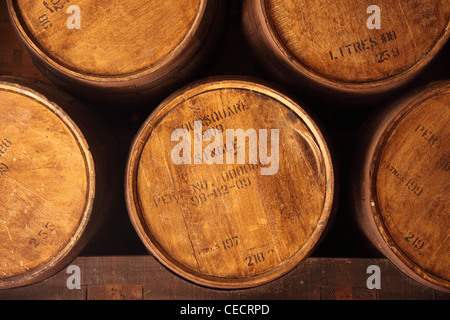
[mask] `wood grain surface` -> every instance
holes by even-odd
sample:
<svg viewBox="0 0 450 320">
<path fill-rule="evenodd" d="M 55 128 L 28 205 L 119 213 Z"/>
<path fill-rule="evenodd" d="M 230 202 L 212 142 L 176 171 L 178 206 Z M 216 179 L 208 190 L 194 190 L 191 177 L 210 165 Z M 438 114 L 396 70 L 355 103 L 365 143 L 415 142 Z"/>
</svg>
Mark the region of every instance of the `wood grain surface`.
<svg viewBox="0 0 450 320">
<path fill-rule="evenodd" d="M 1 180 L 0 189 L 2 226 L 0 233 L 1 253 L 0 257 L 1 275 L 0 287 L 18 282 L 31 276 L 35 276 L 53 264 L 63 256 L 73 247 L 88 221 L 95 191 L 95 173 L 93 160 L 86 142 L 81 132 L 62 110 L 32 90 L 1 81 L 0 98 L 2 102 L 1 123 Z"/>
<path fill-rule="evenodd" d="M 6 2 L 2 1 L 0 4 L 0 33 L 3 35 L 0 38 L 0 75 L 13 76 L 19 76 L 32 78 L 48 82 L 48 79 L 39 71 L 26 51 L 22 43 L 17 36 L 9 18 L 8 8 Z"/>
<path fill-rule="evenodd" d="M 308 258 L 283 277 L 264 285 L 246 289 L 232 290 L 224 290 L 202 287 L 183 279 L 164 268 L 157 259 L 149 255 L 145 256 L 121 256 L 79 257 L 72 262 L 80 268 L 81 288 L 72 290 L 68 289 L 66 283 L 71 275 L 64 270 L 46 280 L 28 287 L 0 291 L 0 299 L 8 304 L 14 300 L 151 300 L 155 304 L 145 304 L 146 309 L 149 305 L 167 313 L 179 314 L 180 310 L 175 308 L 177 300 L 185 304 L 190 303 L 194 305 L 203 304 L 207 301 L 216 300 L 218 304 L 246 304 L 250 301 L 271 305 L 271 314 L 285 313 L 280 310 L 273 310 L 271 300 L 287 300 L 287 306 L 297 310 L 302 306 L 307 306 L 319 300 L 407 300 L 413 303 L 436 300 L 450 300 L 450 294 L 434 290 L 417 282 L 405 275 L 387 259 L 327 258 Z M 371 265 L 378 265 L 381 270 L 381 289 L 368 290 L 366 284 L 368 276 L 366 269 Z M 336 312 L 335 307 L 331 312 Z M 170 301 L 166 305 L 164 301 Z"/>
<path fill-rule="evenodd" d="M 285 96 L 272 89 L 249 80 L 209 79 L 183 89 L 161 104 L 146 122 L 138 134 L 131 150 L 126 183 L 128 204 L 131 218 L 144 242 L 164 263 L 186 277 L 207 285 L 229 287 L 251 286 L 269 281 L 286 272 L 313 250 L 328 224 L 334 199 L 335 180 L 332 161 L 325 140 L 316 124 L 302 108 Z M 198 155 L 193 155 L 192 164 L 174 164 L 171 154 L 176 143 L 171 140 L 174 129 L 183 129 L 206 149 L 209 142 L 198 140 L 199 135 L 209 140 L 207 129 L 217 128 L 227 142 L 222 151 L 215 151 L 223 158 L 231 152 L 233 161 L 223 159 L 222 164 L 208 164 L 206 156 L 212 153 L 204 151 L 202 164 L 193 164 Z M 226 134 L 239 128 L 245 131 L 269 130 L 266 136 L 259 135 L 259 157 L 255 164 L 251 164 L 250 137 L 244 146 L 237 141 L 232 148 Z M 273 173 L 265 176 L 262 171 L 275 163 L 263 164 L 261 156 L 262 140 L 269 140 L 270 145 L 264 154 L 275 153 L 272 130 L 279 130 L 279 165 Z M 245 151 L 244 161 L 239 162 L 233 158 L 243 151 Z M 193 122 L 199 119 L 203 120 L 201 129 Z"/>
<path fill-rule="evenodd" d="M 95 98 L 113 102 L 122 96 L 122 102 L 138 101 L 160 93 L 163 89 L 185 79 L 205 61 L 205 53 L 211 51 L 212 43 L 218 41 L 217 31 L 222 23 L 218 16 L 223 13 L 221 1 L 193 0 L 185 0 L 174 2 L 145 0 L 141 1 L 125 2 L 118 0 L 103 2 L 89 0 L 73 1 L 62 0 L 37 2 L 21 1 L 8 1 L 12 22 L 17 32 L 37 64 L 46 75 L 69 91 Z M 78 12 L 80 24 L 78 27 L 70 27 Z"/>
<path fill-rule="evenodd" d="M 288 273 L 269 283 L 247 289 L 233 290 L 222 290 L 200 286 L 169 270 L 149 253 L 130 222 L 123 193 L 119 193 L 105 201 L 94 201 L 95 212 L 104 205 L 104 212 L 111 214 L 89 244 L 72 263 L 81 267 L 81 290 L 69 290 L 65 284 L 69 276 L 64 269 L 54 276 L 44 277 L 44 281 L 24 287 L 0 290 L 0 300 L 23 299 L 157 299 L 177 300 L 228 299 L 232 300 L 253 299 L 334 299 L 386 299 L 391 300 L 404 299 L 424 300 L 449 299 L 449 294 L 429 287 L 429 283 L 419 281 L 417 275 L 407 273 L 404 265 L 398 269 L 395 255 L 389 257 L 395 264 L 383 257 L 379 250 L 373 250 L 367 237 L 361 234 L 360 226 L 354 226 L 353 206 L 346 202 L 347 198 L 361 200 L 350 187 L 351 173 L 357 168 L 351 159 L 355 153 L 364 154 L 364 150 L 356 150 L 355 140 L 360 137 L 359 129 L 365 119 L 372 119 L 374 110 L 380 112 L 383 104 L 392 102 L 405 93 L 410 93 L 432 81 L 449 78 L 449 41 L 442 54 L 434 55 L 445 35 L 427 55 L 437 57 L 417 68 L 423 71 L 398 91 L 386 96 L 382 102 L 364 94 L 356 104 L 357 109 L 343 110 L 337 106 L 348 106 L 348 101 L 356 99 L 354 92 L 346 95 L 341 92 L 309 85 L 310 80 L 301 79 L 280 81 L 290 74 L 273 60 L 261 63 L 246 49 L 247 39 L 241 28 L 244 0 L 226 0 L 230 10 L 221 12 L 228 15 L 225 37 L 219 39 L 219 54 L 210 56 L 211 63 L 193 73 L 195 80 L 211 76 L 233 75 L 254 76 L 264 80 L 272 80 L 286 88 L 294 89 L 292 97 L 297 101 L 304 101 L 317 115 L 330 137 L 330 146 L 339 159 L 335 174 L 340 174 L 340 203 L 336 213 L 336 218 L 324 238 L 311 254 Z M 345 24 L 339 26 L 340 21 L 352 21 L 357 19 L 339 11 L 339 5 L 346 6 L 345 1 L 323 5 L 323 12 L 311 6 L 322 1 L 308 3 L 308 10 L 314 11 L 318 17 L 329 16 L 343 31 L 332 35 L 331 42 L 341 44 L 332 48 L 322 42 L 323 55 L 308 46 L 309 53 L 325 63 L 328 56 L 331 61 L 330 50 L 334 60 L 334 65 L 344 65 L 345 61 L 338 56 L 351 50 L 350 62 L 363 57 L 375 59 L 375 55 L 400 44 L 406 39 L 414 39 L 413 34 L 405 34 L 393 40 L 390 24 L 384 23 L 385 3 L 360 1 L 361 21 L 354 30 Z M 14 22 L 6 19 L 9 14 L 6 1 L 0 1 L 0 75 L 28 76 L 37 79 L 49 79 L 36 69 L 27 53 L 32 53 L 15 28 Z M 102 99 L 93 102 L 93 106 L 104 120 L 114 128 L 113 135 L 119 138 L 119 151 L 99 158 L 126 161 L 133 138 L 152 110 L 161 100 L 148 104 L 146 110 L 112 109 L 111 104 Z M 97 191 L 101 193 L 115 186 L 122 187 L 124 167 L 108 168 L 109 160 L 96 167 Z M 79 110 L 77 118 L 72 111 L 69 116 L 83 132 L 92 153 L 98 155 L 99 147 L 108 145 L 102 142 L 96 146 L 91 136 L 103 132 L 111 133 L 98 128 L 98 120 L 86 127 L 80 119 L 88 117 L 85 110 L 71 100 L 63 109 L 69 111 L 69 106 L 75 106 Z M 418 1 L 393 1 L 389 5 L 416 8 L 419 18 L 407 20 L 411 30 L 415 30 L 415 25 L 435 23 L 429 1 L 420 1 L 424 6 L 417 6 Z M 371 14 L 364 14 L 368 5 L 381 3 L 381 30 L 368 30 L 364 23 Z M 378 265 L 381 269 L 381 289 L 370 290 L 365 286 L 368 275 L 365 271 L 369 265 Z M 62 23 L 58 28 L 66 28 L 67 18 L 71 15 L 62 10 L 52 13 L 45 7 L 44 2 L 52 9 L 51 3 L 62 5 L 63 1 L 41 0 L 43 12 L 36 19 L 47 13 L 53 15 Z M 105 89 L 102 95 L 114 99 L 119 96 L 126 102 L 121 105 L 133 107 L 137 92 L 119 95 L 114 87 L 109 91 Z M 405 156 L 406 163 L 395 158 L 395 140 L 389 155 L 421 179 L 430 172 L 415 170 L 411 157 Z M 430 223 L 427 217 L 420 216 L 423 204 L 410 201 L 417 229 Z M 362 48 L 371 41 L 365 38 L 358 40 L 361 28 L 366 36 L 373 34 L 380 40 L 378 46 L 369 50 Z M 67 84 L 67 79 L 52 78 L 59 85 L 66 81 L 66 89 L 71 89 L 73 97 L 84 97 L 77 84 Z M 333 23 L 314 23 L 314 17 L 308 20 L 309 34 L 317 33 L 320 26 L 332 29 Z M 390 188 L 388 174 L 384 172 L 385 187 L 395 191 L 398 196 L 410 192 L 407 188 Z M 410 243 L 419 247 L 426 248 L 427 242 L 417 234 Z M 432 131 L 420 127 L 414 134 L 433 139 Z M 103 180 L 100 175 L 117 174 L 121 179 L 115 182 Z M 81 30 L 72 30 L 74 35 L 88 26 L 81 6 Z M 276 66 L 275 71 L 282 75 L 278 80 L 266 71 L 271 66 Z M 436 154 L 429 153 L 437 163 L 446 168 L 445 158 L 435 158 Z M 423 154 L 425 150 L 411 144 L 414 153 Z M 159 199 L 160 204 L 172 198 L 163 194 Z M 345 72 L 337 72 L 331 76 L 338 78 L 344 77 Z M 49 74 L 49 67 L 44 68 L 41 61 L 40 71 Z M 400 222 L 402 228 L 411 226 L 405 219 Z M 267 58 L 274 55 L 263 49 L 263 56 Z M 393 203 L 401 211 L 400 199 Z M 434 184 L 429 184 L 427 190 L 435 191 Z M 134 3 L 123 2 L 124 6 L 133 7 Z M 89 95 L 100 98 L 99 94 L 91 91 Z M 184 125 L 191 123 L 186 119 L 180 119 Z M 48 27 L 48 23 L 43 16 L 41 22 Z M 439 232 L 430 238 L 439 240 Z M 201 60 L 208 56 L 192 55 Z M 421 47 L 421 43 L 412 42 L 413 46 Z M 279 3 L 289 7 L 288 0 Z M 422 160 L 417 156 L 416 161 L 423 166 Z M 445 12 L 438 7 L 438 16 Z M 39 61 L 33 56 L 34 62 L 39 66 Z M 385 200 L 393 199 L 386 193 Z M 9 302 L 5 302 L 7 308 L 13 305 Z M 402 59 L 401 54 L 392 61 Z M 375 243 L 386 242 L 380 238 Z M 204 246 L 205 253 L 211 246 Z M 328 6 L 334 9 L 326 13 Z M 402 179 L 396 179 L 399 187 Z M 96 200 L 100 200 L 100 195 L 96 193 Z M 289 195 L 284 195 L 280 198 L 285 200 Z M 82 1 L 72 0 L 75 5 Z M 375 97 L 381 96 L 376 89 Z M 130 91 L 137 89 L 133 86 L 129 87 Z M 71 48 L 62 48 L 67 53 Z M 429 31 L 420 33 L 419 38 Z M 376 47 L 384 50 L 375 52 Z M 0 185 L 6 180 L 0 178 Z M 278 15 L 286 14 L 279 10 Z M 381 128 L 375 125 L 375 131 Z M 410 52 L 415 50 L 405 47 Z M 398 217 L 393 217 L 398 224 Z M 106 22 L 100 18 L 99 23 Z M 30 2 L 29 7 L 36 5 Z M 18 306 L 23 309 L 19 301 Z"/>
<path fill-rule="evenodd" d="M 0 288 L 7 288 L 25 285 L 39 281 L 55 273 L 76 257 L 91 239 L 108 212 L 114 204 L 114 191 L 118 182 L 115 178 L 116 162 L 111 156 L 112 145 L 109 138 L 104 138 L 107 133 L 101 122 L 90 117 L 90 112 L 79 103 L 48 84 L 25 78 L 11 77 L 0 77 L 0 99 L 2 103 L 0 109 L 0 203 Z M 102 130 L 97 132 L 92 129 Z"/>
<path fill-rule="evenodd" d="M 365 149 L 362 172 L 355 186 L 355 201 L 360 222 L 377 247 L 391 259 L 404 271 L 419 281 L 444 291 L 450 291 L 450 282 L 449 265 L 450 261 L 449 234 L 450 227 L 448 218 L 450 181 L 449 176 L 450 116 L 448 106 L 450 102 L 450 82 L 444 81 L 435 83 L 390 107 L 373 120 L 374 125 L 370 126 L 367 135 L 362 141 L 361 149 Z"/>
<path fill-rule="evenodd" d="M 356 95 L 373 96 L 399 87 L 409 81 L 419 73 L 442 48 L 449 36 L 450 8 L 445 0 L 407 1 L 364 1 L 348 0 L 331 3 L 325 0 L 312 2 L 297 0 L 282 1 L 274 0 L 244 1 L 243 26 L 253 52 L 260 61 L 261 69 L 286 85 L 299 91 L 304 92 L 311 88 L 322 93 L 340 95 L 349 98 Z M 374 12 L 366 10 L 375 3 L 380 10 L 380 28 L 369 29 L 367 22 Z"/>
</svg>

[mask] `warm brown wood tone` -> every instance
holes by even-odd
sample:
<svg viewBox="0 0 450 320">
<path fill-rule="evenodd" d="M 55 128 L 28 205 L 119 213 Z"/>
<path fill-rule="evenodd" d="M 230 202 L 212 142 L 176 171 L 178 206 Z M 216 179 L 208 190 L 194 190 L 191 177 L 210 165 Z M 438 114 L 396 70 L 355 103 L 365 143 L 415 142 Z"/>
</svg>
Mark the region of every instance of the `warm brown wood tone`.
<svg viewBox="0 0 450 320">
<path fill-rule="evenodd" d="M 126 285 L 120 284 L 98 284 L 94 285 L 90 285 L 87 291 L 87 300 L 143 300 L 143 286 L 139 284 Z"/>
<path fill-rule="evenodd" d="M 373 1 L 367 0 L 321 1 L 289 0 L 245 0 L 243 11 L 243 27 L 252 50 L 261 64 L 261 68 L 284 84 L 301 92 L 313 89 L 319 92 L 347 97 L 373 96 L 382 94 L 405 84 L 418 74 L 432 59 L 444 45 L 450 35 L 450 7 L 446 0 L 420 0 L 397 1 L 385 0 Z M 378 5 L 381 11 L 381 29 L 369 29 L 366 24 L 371 15 L 366 12 L 369 5 Z"/>
<path fill-rule="evenodd" d="M 22 43 L 18 38 L 10 21 L 8 11 L 7 5 L 5 1 L 0 1 L 0 35 L 1 33 L 0 42 L 0 75 L 28 77 L 45 81 L 48 81 L 38 69 L 34 65 L 31 59 L 25 50 Z"/>
<path fill-rule="evenodd" d="M 164 101 L 147 120 L 138 134 L 132 147 L 127 171 L 126 194 L 130 216 L 140 237 L 152 253 L 166 265 L 184 277 L 201 284 L 215 287 L 234 288 L 258 285 L 274 279 L 290 270 L 314 249 L 329 223 L 334 198 L 335 180 L 332 162 L 326 143 L 317 125 L 301 107 L 284 95 L 264 85 L 245 79 L 232 79 L 210 78 L 182 89 Z M 178 141 L 170 141 L 174 130 L 184 128 L 194 143 L 202 142 L 196 138 L 203 134 L 203 149 L 208 147 L 206 129 L 217 129 L 221 131 L 228 155 L 245 151 L 245 161 L 241 164 L 227 160 L 222 151 L 217 152 L 224 164 L 194 164 L 195 154 L 189 164 L 174 165 L 171 155 Z M 261 163 L 261 155 L 257 156 L 258 164 L 249 164 L 250 139 L 244 146 L 236 140 L 238 152 L 226 142 L 228 130 L 254 130 L 260 141 L 271 141 L 267 148 L 272 155 L 279 153 L 279 169 L 268 175 L 262 175 L 263 168 L 274 167 L 274 161 L 267 165 Z M 276 144 L 272 138 L 273 130 L 279 130 L 279 150 L 270 151 Z M 261 128 L 267 130 L 267 138 L 258 133 Z M 193 124 L 195 120 L 202 120 L 202 128 Z M 255 150 L 262 153 L 260 145 Z M 195 145 L 191 151 L 195 153 Z"/>
<path fill-rule="evenodd" d="M 81 275 L 81 289 L 69 290 L 66 285 L 69 275 L 63 270 L 47 280 L 28 287 L 0 291 L 0 300 L 76 300 L 97 299 L 101 300 L 122 299 L 164 300 L 172 301 L 187 300 L 194 302 L 205 300 L 224 300 L 225 304 L 245 304 L 247 300 L 260 300 L 270 305 L 272 303 L 263 300 L 427 300 L 450 300 L 450 294 L 424 286 L 399 271 L 388 259 L 308 258 L 286 275 L 268 284 L 248 289 L 232 290 L 220 290 L 199 286 L 181 278 L 166 269 L 152 255 L 144 256 L 123 256 L 79 257 L 71 263 L 80 267 Z M 369 275 L 365 272 L 370 265 L 378 265 L 381 271 L 381 289 L 370 290 L 365 286 Z M 171 313 L 178 314 L 181 310 L 164 309 L 165 314 Z M 272 308 L 270 314 L 278 314 Z"/>
<path fill-rule="evenodd" d="M 225 13 L 223 1 L 199 0 L 164 1 L 151 0 L 129 1 L 114 0 L 110 1 L 80 0 L 73 3 L 65 0 L 32 2 L 24 0 L 15 1 L 9 0 L 8 4 L 13 24 L 22 40 L 39 66 L 49 78 L 75 93 L 84 93 L 93 98 L 99 98 L 99 94 L 109 102 L 130 103 L 165 93 L 181 81 L 185 81 L 203 63 L 215 42 L 219 40 L 219 32 L 223 23 L 221 15 Z M 81 24 L 79 29 L 69 29 L 68 24 L 72 19 L 74 5 L 80 9 Z"/>
<path fill-rule="evenodd" d="M 2 77 L 0 83 L 0 187 L 0 289 L 20 286 L 36 282 L 46 278 L 55 273 L 78 254 L 90 238 L 103 217 L 103 210 L 109 210 L 112 203 L 109 192 L 114 190 L 108 170 L 114 162 L 113 158 L 108 160 L 111 164 L 106 163 L 108 146 L 105 139 L 99 140 L 102 134 L 90 133 L 93 119 L 86 119 L 88 112 L 72 99 L 56 91 L 47 84 L 20 78 Z M 99 122 L 95 121 L 96 128 L 101 129 Z M 74 109 L 69 115 L 61 107 L 68 111 Z M 97 156 L 95 164 L 93 156 Z"/>
<path fill-rule="evenodd" d="M 375 245 L 403 271 L 418 281 L 444 291 L 450 292 L 450 245 L 449 238 L 450 170 L 450 81 L 435 82 L 422 91 L 415 93 L 376 116 L 369 125 L 361 143 L 361 158 L 356 159 L 357 174 L 354 186 L 354 200 L 361 226 Z"/>
</svg>

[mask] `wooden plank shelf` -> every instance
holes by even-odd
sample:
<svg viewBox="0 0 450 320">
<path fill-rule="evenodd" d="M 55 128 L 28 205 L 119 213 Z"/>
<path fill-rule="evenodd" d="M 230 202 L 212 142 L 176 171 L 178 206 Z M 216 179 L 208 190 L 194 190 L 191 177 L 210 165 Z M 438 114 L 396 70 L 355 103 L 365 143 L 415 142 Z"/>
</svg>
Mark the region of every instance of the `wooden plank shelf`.
<svg viewBox="0 0 450 320">
<path fill-rule="evenodd" d="M 399 97 L 431 82 L 450 78 L 450 41 L 444 49 L 421 75 L 400 91 L 379 101 L 364 100 L 360 108 L 347 108 L 346 103 L 335 101 L 325 103 L 307 95 L 292 94 L 293 98 L 303 101 L 315 113 L 327 132 L 336 157 L 340 178 L 340 198 L 335 220 L 326 236 L 312 255 L 287 274 L 269 283 L 249 289 L 225 290 L 206 288 L 188 281 L 167 269 L 147 251 L 131 225 L 126 209 L 123 192 L 117 194 L 117 202 L 97 238 L 74 260 L 55 275 L 33 285 L 0 291 L 0 301 L 11 300 L 157 300 L 197 301 L 212 300 L 268 300 L 450 300 L 450 294 L 432 289 L 421 284 L 404 274 L 389 260 L 374 251 L 357 226 L 349 204 L 352 196 L 349 186 L 349 173 L 353 171 L 354 142 L 363 123 L 371 117 L 373 111 Z M 241 0 L 230 0 L 228 25 L 219 49 L 206 67 L 193 77 L 191 81 L 203 79 L 210 76 L 227 75 L 251 76 L 268 81 L 257 67 L 249 53 L 241 28 Z M 35 67 L 15 34 L 9 19 L 5 1 L 0 2 L 0 29 L 3 35 L 0 39 L 0 75 L 22 76 L 48 81 Z M 123 167 L 118 173 L 122 177 L 131 142 L 140 127 L 157 103 L 142 110 L 124 110 L 112 108 L 108 105 L 95 105 L 93 111 L 99 114 L 113 129 L 119 148 L 117 157 Z M 373 264 L 381 268 L 381 289 L 367 289 L 367 281 L 370 276 L 366 269 Z M 67 272 L 69 266 L 79 266 L 81 285 L 80 289 L 69 289 L 66 284 L 71 274 Z"/>
<path fill-rule="evenodd" d="M 139 255 L 137 256 L 106 256 L 78 257 L 70 265 L 80 267 L 81 285 L 80 289 L 69 289 L 67 283 L 72 274 L 67 267 L 51 278 L 30 286 L 0 291 L 0 300 L 191 300 L 299 300 L 450 300 L 450 295 L 424 286 L 403 274 L 388 259 L 332 258 L 307 258 L 288 274 L 267 284 L 250 289 L 234 290 L 219 290 L 203 287 L 185 280 L 166 269 L 152 255 Z M 380 289 L 367 289 L 367 279 L 372 275 L 367 273 L 367 268 L 372 265 L 380 267 Z"/>
</svg>

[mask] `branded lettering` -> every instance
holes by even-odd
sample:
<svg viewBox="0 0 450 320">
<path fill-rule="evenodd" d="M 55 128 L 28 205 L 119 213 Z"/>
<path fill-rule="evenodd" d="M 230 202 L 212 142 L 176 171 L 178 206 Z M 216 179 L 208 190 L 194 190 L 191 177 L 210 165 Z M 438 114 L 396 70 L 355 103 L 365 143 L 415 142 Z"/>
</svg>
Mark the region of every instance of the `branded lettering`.
<svg viewBox="0 0 450 320">
<path fill-rule="evenodd" d="M 257 164 L 259 155 L 259 162 L 264 165 L 270 165 L 270 167 L 261 167 L 261 175 L 273 175 L 277 173 L 279 168 L 279 129 L 271 129 L 270 146 L 270 156 L 268 152 L 268 140 L 267 129 L 259 129 L 259 145 L 258 142 L 258 135 L 256 129 L 249 129 L 245 131 L 242 129 L 226 129 L 225 145 L 223 135 L 221 131 L 217 129 L 208 129 L 203 133 L 202 121 L 194 121 L 194 142 L 192 147 L 192 142 L 191 135 L 187 129 L 175 129 L 171 136 L 171 141 L 181 141 L 172 148 L 171 156 L 173 163 L 177 165 L 184 164 L 192 164 L 192 149 L 194 154 L 194 164 L 223 164 L 225 159 L 227 164 L 235 164 L 235 147 L 237 152 L 237 164 L 245 164 L 246 154 L 246 137 L 249 142 L 248 152 L 249 164 Z M 203 141 L 212 141 L 212 142 L 203 149 Z"/>
</svg>

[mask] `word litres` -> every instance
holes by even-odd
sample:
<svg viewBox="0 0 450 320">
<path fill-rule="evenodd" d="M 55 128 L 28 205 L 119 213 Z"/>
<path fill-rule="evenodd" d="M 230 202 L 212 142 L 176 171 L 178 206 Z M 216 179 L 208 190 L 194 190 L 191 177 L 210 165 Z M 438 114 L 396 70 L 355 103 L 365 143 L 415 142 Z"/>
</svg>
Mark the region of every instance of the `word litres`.
<svg viewBox="0 0 450 320">
<path fill-rule="evenodd" d="M 198 251 L 198 255 L 202 255 L 210 253 L 216 250 L 222 250 L 220 249 L 229 250 L 239 245 L 238 238 L 238 236 L 233 236 L 233 237 L 226 239 L 225 239 L 221 242 L 222 246 L 218 243 L 216 243 L 206 248 L 202 248 L 202 249 Z"/>
<path fill-rule="evenodd" d="M 246 154 L 246 137 L 249 141 L 249 164 L 258 164 L 258 155 L 257 148 L 258 137 L 256 129 L 248 129 L 245 133 L 243 129 L 227 129 L 225 133 L 226 135 L 225 145 L 222 132 L 217 129 L 208 129 L 203 133 L 202 121 L 194 121 L 194 141 L 193 145 L 194 153 L 194 164 L 202 164 L 204 162 L 209 165 L 214 164 L 223 164 L 225 159 L 227 164 L 235 164 L 235 147 L 236 145 L 237 161 L 238 164 L 245 164 Z M 259 162 L 264 165 L 270 164 L 270 167 L 261 167 L 261 175 L 273 175 L 277 173 L 279 168 L 279 129 L 271 129 L 271 148 L 270 157 L 268 154 L 267 129 L 259 129 Z M 185 129 L 175 129 L 171 137 L 171 141 L 178 141 L 182 138 L 182 141 L 173 147 L 171 154 L 171 158 L 174 164 L 192 164 L 192 148 L 191 135 L 189 131 Z M 214 141 L 209 144 L 202 153 L 203 141 L 210 141 L 214 136 Z"/>
<path fill-rule="evenodd" d="M 381 34 L 375 35 L 369 38 L 363 39 L 349 43 L 347 43 L 337 49 L 335 48 L 329 51 L 328 53 L 332 61 L 339 59 L 346 58 L 350 57 L 351 55 L 358 54 L 371 51 L 376 49 L 380 45 L 389 43 L 398 39 L 395 30 L 392 30 Z M 400 51 L 395 46 L 390 49 L 384 50 L 380 52 L 375 54 L 376 62 L 380 63 L 400 55 Z"/>
<path fill-rule="evenodd" d="M 383 160 L 383 164 L 388 171 L 400 182 L 406 187 L 414 194 L 419 197 L 424 191 L 423 187 L 419 185 L 419 181 L 418 183 L 414 178 L 409 178 L 405 175 L 401 174 L 394 166 L 390 164 L 386 164 Z"/>
</svg>

